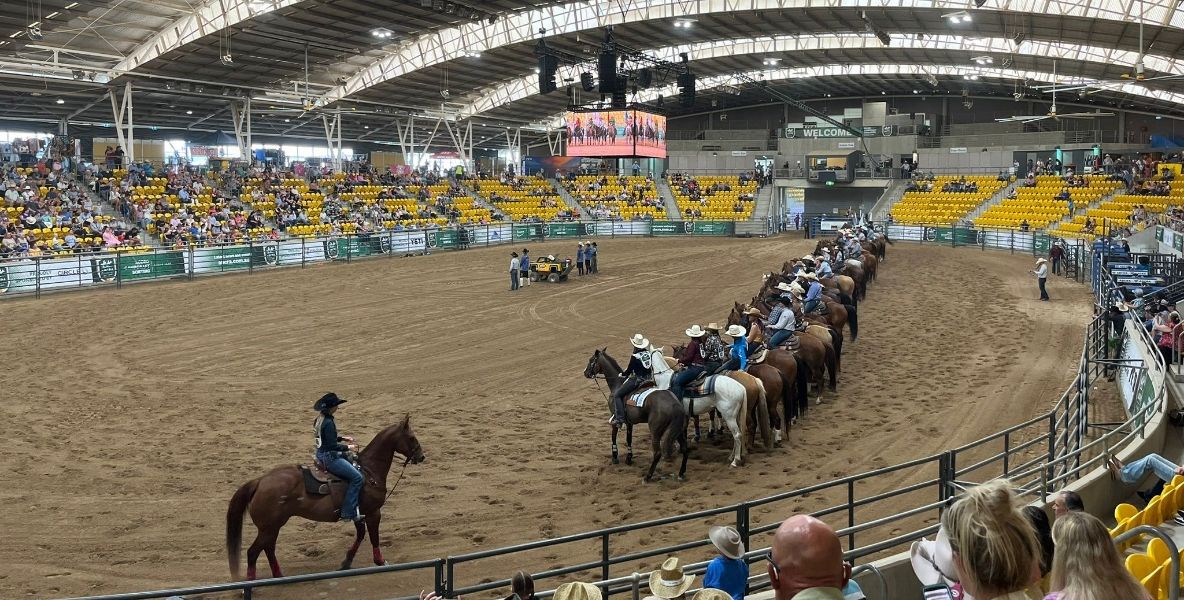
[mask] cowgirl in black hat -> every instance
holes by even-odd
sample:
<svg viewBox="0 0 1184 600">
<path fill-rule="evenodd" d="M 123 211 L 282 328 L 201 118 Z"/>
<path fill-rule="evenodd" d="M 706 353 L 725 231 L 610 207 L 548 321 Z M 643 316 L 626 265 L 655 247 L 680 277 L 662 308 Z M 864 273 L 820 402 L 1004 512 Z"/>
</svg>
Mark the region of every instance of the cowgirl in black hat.
<svg viewBox="0 0 1184 600">
<path fill-rule="evenodd" d="M 346 402 L 333 393 L 326 393 L 312 407 L 320 413 L 315 422 L 314 430 L 316 434 L 316 459 L 331 473 L 347 481 L 349 485 L 340 513 L 340 521 L 361 521 L 365 517 L 359 513 L 358 504 L 364 481 L 363 475 L 346 457 L 346 453 L 358 450 L 352 437 L 338 435 L 334 417 L 337 407 Z"/>
</svg>

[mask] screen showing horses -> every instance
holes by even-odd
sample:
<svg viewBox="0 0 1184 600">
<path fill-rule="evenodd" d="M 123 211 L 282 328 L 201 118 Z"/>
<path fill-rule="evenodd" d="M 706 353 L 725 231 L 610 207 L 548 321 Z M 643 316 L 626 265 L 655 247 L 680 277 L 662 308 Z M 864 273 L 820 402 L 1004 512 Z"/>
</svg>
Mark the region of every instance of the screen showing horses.
<svg viewBox="0 0 1184 600">
<path fill-rule="evenodd" d="M 632 109 L 599 111 L 569 112 L 565 117 L 568 136 L 567 156 L 607 157 L 616 156 L 635 156 L 661 158 L 667 157 L 666 138 L 666 116 Z"/>
</svg>

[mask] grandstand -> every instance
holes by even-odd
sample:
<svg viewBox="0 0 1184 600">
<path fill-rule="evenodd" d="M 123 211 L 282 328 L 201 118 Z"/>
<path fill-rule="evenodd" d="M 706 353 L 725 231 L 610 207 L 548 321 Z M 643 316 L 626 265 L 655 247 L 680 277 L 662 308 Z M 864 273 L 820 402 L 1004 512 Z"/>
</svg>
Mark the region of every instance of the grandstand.
<svg viewBox="0 0 1184 600">
<path fill-rule="evenodd" d="M 1165 195 L 1139 194 L 1124 194 L 1116 195 L 1079 215 L 1075 215 L 1071 221 L 1060 224 L 1050 232 L 1060 237 L 1090 239 L 1108 229 L 1123 228 L 1134 226 L 1142 227 L 1144 223 L 1174 207 L 1184 206 L 1184 183 L 1163 183 Z"/>
<path fill-rule="evenodd" d="M 1009 229 L 1022 229 L 1025 222 L 1030 230 L 1044 229 L 1070 215 L 1070 201 L 1075 208 L 1085 207 L 1114 192 L 1121 185 L 1102 175 L 1091 175 L 1080 177 L 1081 185 L 1072 187 L 1066 185 L 1066 178 L 1050 175 L 1043 175 L 1035 178 L 1033 186 L 1016 186 L 1015 198 L 1008 198 L 984 211 L 974 222 L 976 226 Z"/>
<path fill-rule="evenodd" d="M 669 179 L 669 185 L 674 195 L 680 215 L 687 220 L 699 219 L 740 221 L 749 219 L 753 212 L 758 186 L 755 181 L 745 178 L 721 176 L 703 176 L 693 177 L 680 174 L 672 174 Z"/>
<path fill-rule="evenodd" d="M 890 215 L 895 222 L 908 225 L 949 225 L 961 222 L 976 208 L 988 200 L 1008 184 L 994 176 L 940 176 L 930 181 L 918 180 L 890 210 Z M 967 191 L 966 186 L 974 186 L 974 191 Z"/>
<path fill-rule="evenodd" d="M 541 176 L 496 177 L 490 177 L 468 180 L 467 184 L 471 190 L 498 208 L 513 221 L 539 221 L 570 220 L 578 217 L 578 213 L 569 209 L 549 181 Z"/>
<path fill-rule="evenodd" d="M 634 220 L 640 219 L 665 220 L 667 215 L 655 183 L 652 179 L 639 176 L 625 176 L 617 177 L 590 175 L 573 175 L 561 182 L 572 196 L 597 219 Z"/>
</svg>

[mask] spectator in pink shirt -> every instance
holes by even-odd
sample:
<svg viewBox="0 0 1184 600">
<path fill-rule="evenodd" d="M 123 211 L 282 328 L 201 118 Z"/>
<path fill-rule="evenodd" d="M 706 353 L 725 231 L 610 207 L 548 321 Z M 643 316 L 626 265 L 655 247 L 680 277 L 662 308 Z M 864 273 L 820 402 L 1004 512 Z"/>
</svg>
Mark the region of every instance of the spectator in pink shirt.
<svg viewBox="0 0 1184 600">
<path fill-rule="evenodd" d="M 118 247 L 121 243 L 118 238 L 109 226 L 105 226 L 102 231 L 102 238 L 106 247 L 111 248 Z"/>
</svg>

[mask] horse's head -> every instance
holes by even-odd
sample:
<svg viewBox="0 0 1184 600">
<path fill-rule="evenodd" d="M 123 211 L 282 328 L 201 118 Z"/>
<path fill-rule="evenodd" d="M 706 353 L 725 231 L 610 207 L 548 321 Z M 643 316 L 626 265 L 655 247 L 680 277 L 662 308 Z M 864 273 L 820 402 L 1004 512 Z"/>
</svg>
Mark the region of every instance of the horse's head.
<svg viewBox="0 0 1184 600">
<path fill-rule="evenodd" d="M 593 378 L 597 375 L 605 374 L 601 358 L 602 354 L 606 354 L 607 346 L 603 349 L 596 349 L 593 354 L 588 360 L 586 367 L 584 371 L 584 376 L 589 379 Z"/>
<path fill-rule="evenodd" d="M 393 450 L 404 456 L 409 463 L 414 464 L 420 464 L 426 461 L 426 456 L 410 424 L 410 417 L 408 413 L 404 418 L 395 433 L 394 446 Z"/>
</svg>

